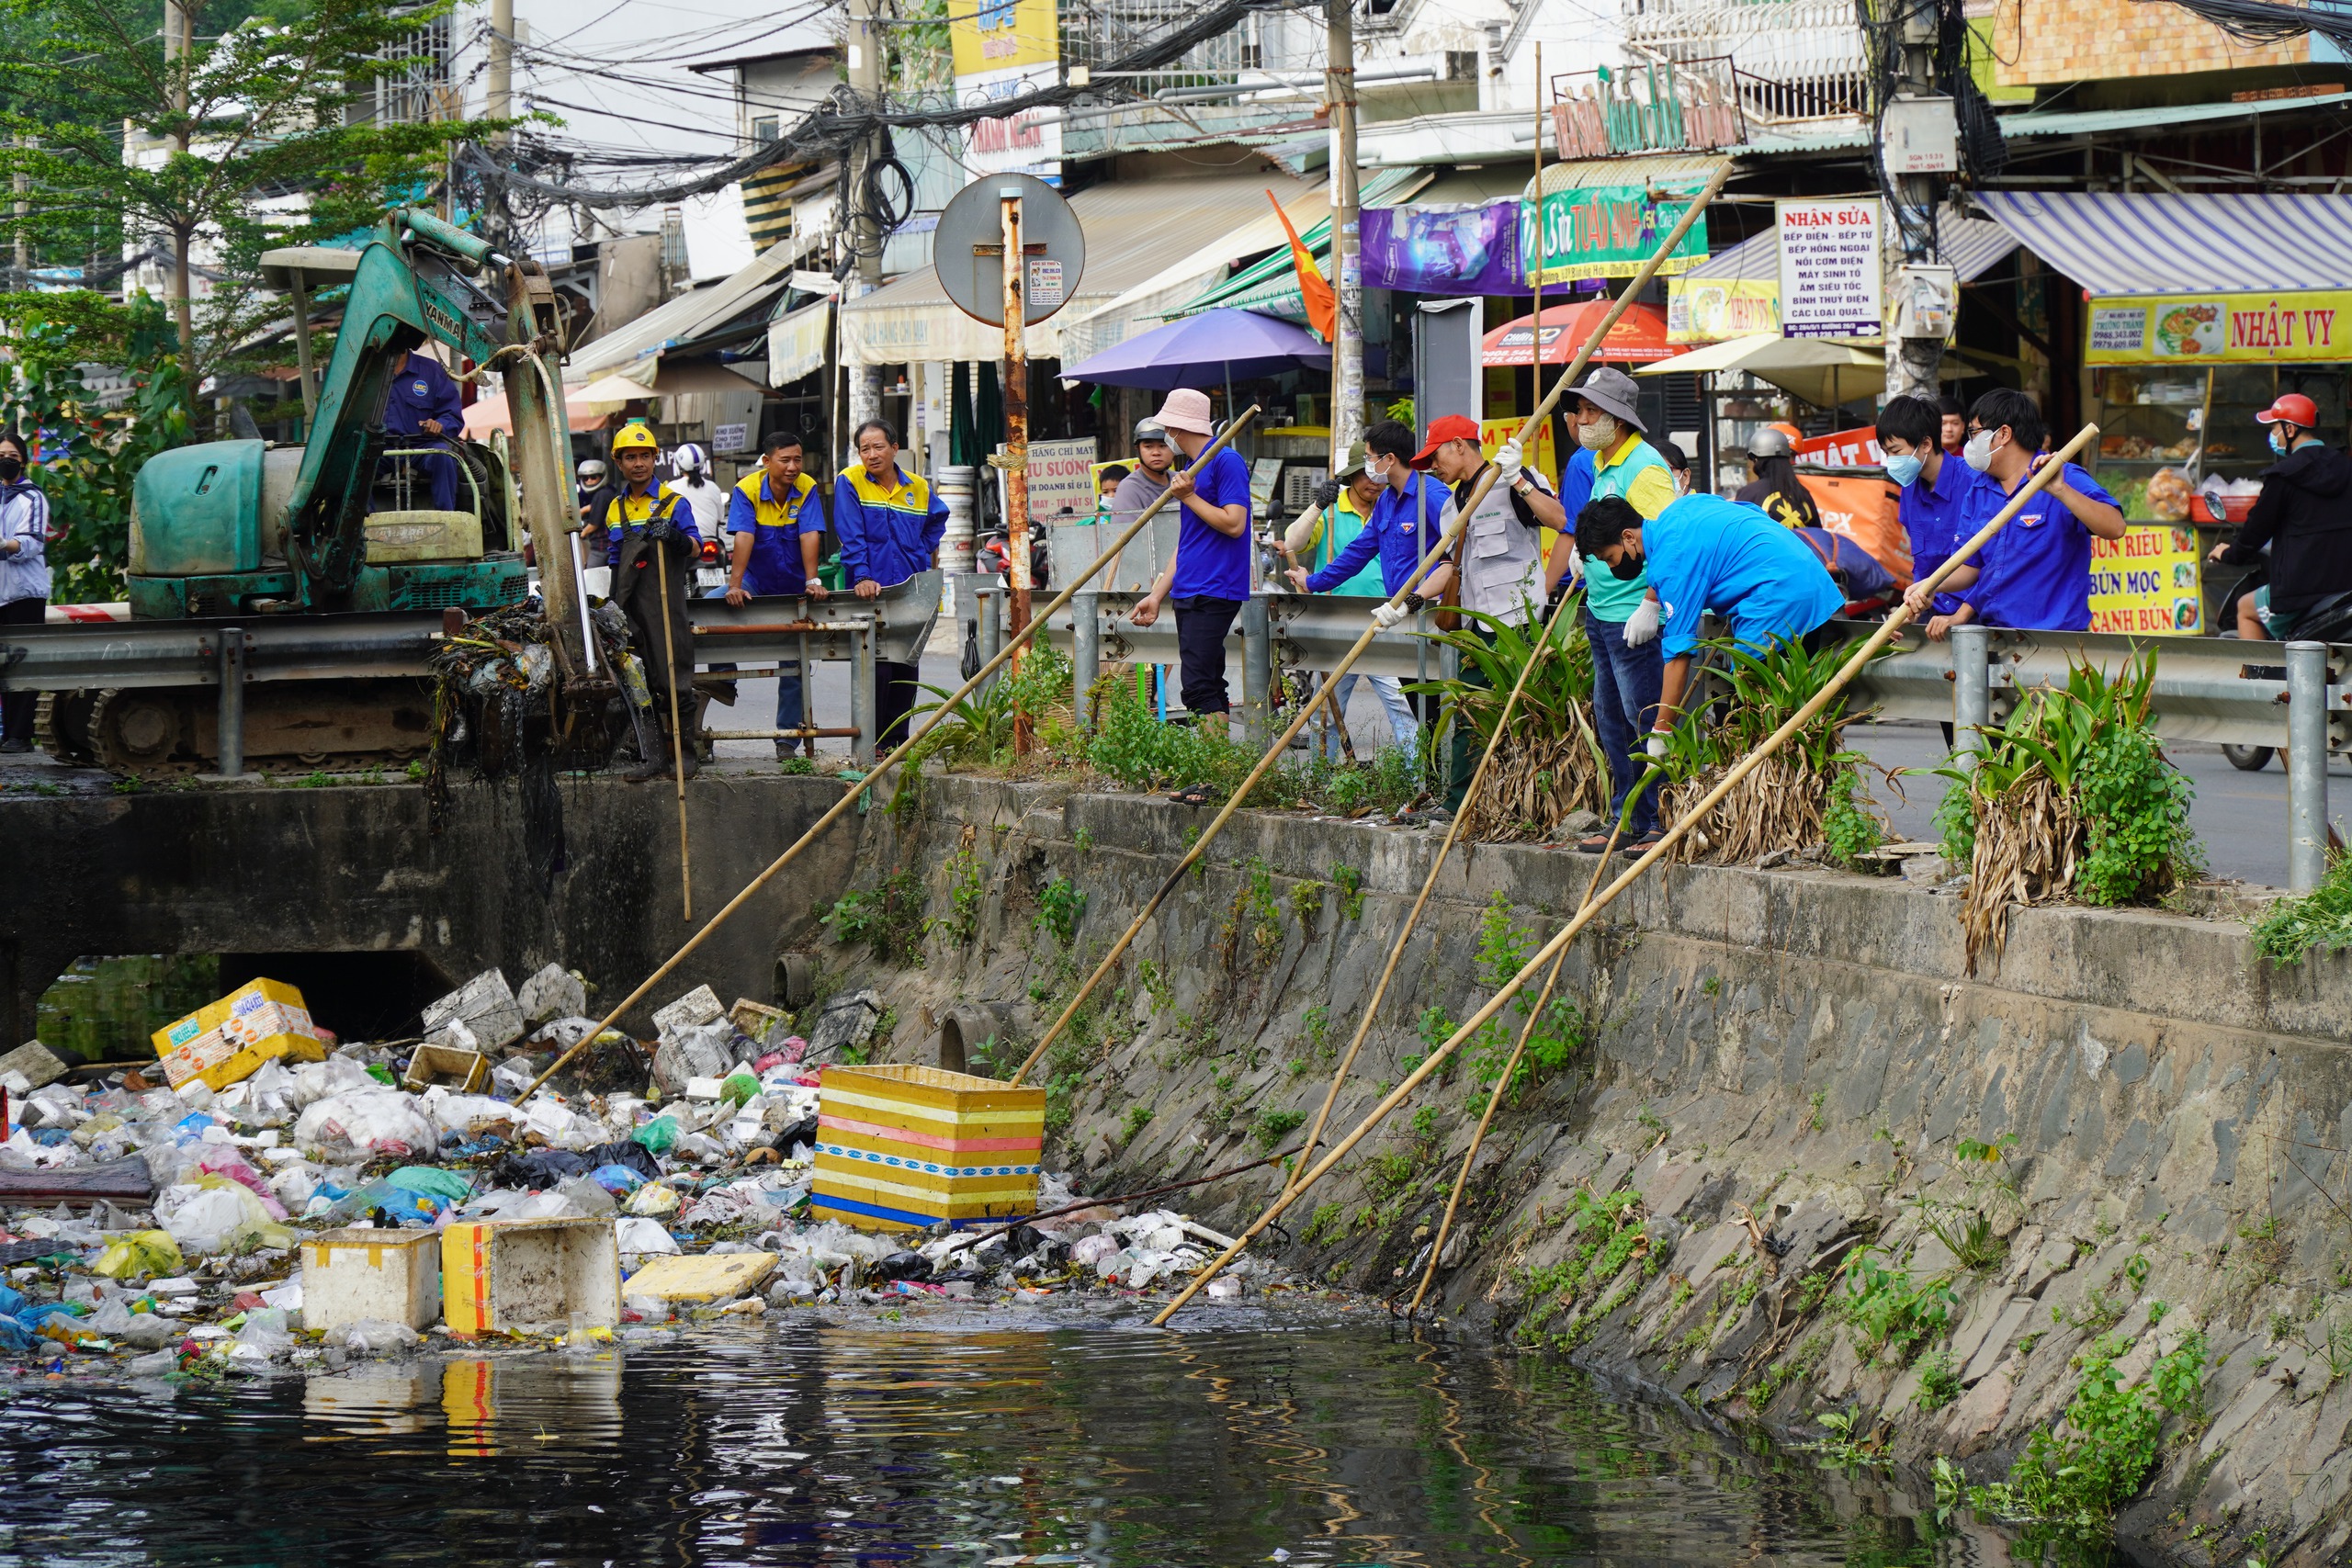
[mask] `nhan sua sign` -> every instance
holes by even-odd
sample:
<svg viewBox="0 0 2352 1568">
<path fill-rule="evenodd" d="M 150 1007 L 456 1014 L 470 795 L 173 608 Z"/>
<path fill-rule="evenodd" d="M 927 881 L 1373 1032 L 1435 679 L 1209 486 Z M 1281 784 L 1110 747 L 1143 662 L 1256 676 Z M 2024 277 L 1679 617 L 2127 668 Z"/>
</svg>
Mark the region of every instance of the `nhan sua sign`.
<svg viewBox="0 0 2352 1568">
<path fill-rule="evenodd" d="M 1883 324 L 1883 204 L 1875 199 L 1852 200 L 1784 200 L 1777 202 L 1782 334 L 1791 337 L 1881 338 Z"/>
</svg>

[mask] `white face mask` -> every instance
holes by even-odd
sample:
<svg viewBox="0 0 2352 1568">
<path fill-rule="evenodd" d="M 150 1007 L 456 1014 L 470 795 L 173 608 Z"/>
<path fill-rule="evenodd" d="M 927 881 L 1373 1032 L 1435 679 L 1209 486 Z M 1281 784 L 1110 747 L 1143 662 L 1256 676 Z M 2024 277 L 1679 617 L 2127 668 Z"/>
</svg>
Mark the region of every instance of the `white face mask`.
<svg viewBox="0 0 2352 1568">
<path fill-rule="evenodd" d="M 1616 442 L 1620 434 L 1620 423 L 1613 415 L 1601 414 L 1590 423 L 1579 424 L 1576 432 L 1580 447 L 1597 452 L 1607 449 Z"/>
<path fill-rule="evenodd" d="M 1970 436 L 1964 444 L 1962 456 L 1965 464 L 1973 471 L 1982 473 L 1987 470 L 1993 456 L 1993 435 L 1991 432 L 1981 430 Z"/>
</svg>

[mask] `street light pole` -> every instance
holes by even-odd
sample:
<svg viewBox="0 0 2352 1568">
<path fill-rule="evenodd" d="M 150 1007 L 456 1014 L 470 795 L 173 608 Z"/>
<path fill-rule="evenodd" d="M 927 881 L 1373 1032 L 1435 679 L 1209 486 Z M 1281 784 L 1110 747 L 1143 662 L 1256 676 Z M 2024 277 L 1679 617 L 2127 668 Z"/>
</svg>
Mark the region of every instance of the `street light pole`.
<svg viewBox="0 0 2352 1568">
<path fill-rule="evenodd" d="M 848 207 L 856 282 L 842 291 L 842 302 L 878 288 L 882 281 L 882 236 L 875 215 L 861 198 L 878 152 L 878 137 L 871 133 L 857 145 L 842 172 L 842 191 Z M 852 0 L 846 41 L 848 82 L 861 108 L 878 109 L 883 91 L 883 35 L 879 21 L 879 0 Z M 848 422 L 852 432 L 866 421 L 880 418 L 881 367 L 876 364 L 846 367 Z"/>
<path fill-rule="evenodd" d="M 1357 111 L 1351 0 L 1327 0 L 1327 100 L 1331 130 L 1332 257 L 1336 314 L 1332 357 L 1330 430 L 1331 472 L 1335 477 L 1365 428 L 1363 352 L 1363 294 L 1360 194 L 1357 172 Z"/>
</svg>

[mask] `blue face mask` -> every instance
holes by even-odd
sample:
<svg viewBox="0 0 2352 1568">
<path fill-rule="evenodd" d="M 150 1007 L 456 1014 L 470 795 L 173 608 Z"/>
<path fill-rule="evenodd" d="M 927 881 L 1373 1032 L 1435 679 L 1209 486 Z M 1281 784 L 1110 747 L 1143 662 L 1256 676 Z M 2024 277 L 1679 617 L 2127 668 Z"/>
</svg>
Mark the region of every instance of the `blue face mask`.
<svg viewBox="0 0 2352 1568">
<path fill-rule="evenodd" d="M 1883 466 L 1888 478 L 1902 487 L 1908 487 L 1918 479 L 1923 470 L 1923 461 L 1919 457 L 1912 455 L 1890 455 L 1885 457 Z"/>
</svg>

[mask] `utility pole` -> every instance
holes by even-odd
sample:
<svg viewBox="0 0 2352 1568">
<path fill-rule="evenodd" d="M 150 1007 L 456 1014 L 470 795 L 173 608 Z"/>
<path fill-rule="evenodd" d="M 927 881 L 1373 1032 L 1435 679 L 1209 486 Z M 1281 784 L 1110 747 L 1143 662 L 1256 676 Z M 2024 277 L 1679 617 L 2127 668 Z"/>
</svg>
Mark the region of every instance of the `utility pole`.
<svg viewBox="0 0 2352 1568">
<path fill-rule="evenodd" d="M 1939 94 L 1937 59 L 1942 0 L 1894 0 L 1900 8 L 1894 21 L 1901 59 L 1900 75 L 1881 119 L 1879 152 L 1885 184 L 1896 195 L 1890 247 L 1899 247 L 1900 256 L 1887 297 L 1892 307 L 1885 365 L 1885 395 L 1938 399 L 1940 355 L 1956 301 L 1950 267 L 1939 267 L 1928 243 L 1942 173 L 1957 171 L 1957 130 L 1951 97 Z"/>
<path fill-rule="evenodd" d="M 842 303 L 879 288 L 882 281 L 881 234 L 874 214 L 859 201 L 879 149 L 878 135 L 869 135 L 862 141 L 844 167 L 840 187 L 848 205 L 855 277 L 842 291 Z M 870 112 L 881 107 L 883 86 L 882 29 L 879 25 L 879 0 L 852 0 L 845 44 L 847 78 L 860 109 Z M 850 430 L 880 415 L 880 367 L 865 365 L 847 368 L 847 415 Z"/>
<path fill-rule="evenodd" d="M 1001 460 L 1004 476 L 1009 595 L 1008 637 L 1018 637 L 1030 619 L 1032 579 L 1026 461 L 1028 446 L 1028 378 L 1025 351 L 1025 247 L 1023 226 L 1023 203 L 1019 185 L 1007 185 L 1000 199 L 1001 217 L 1003 337 L 1005 361 L 1002 399 L 1008 431 L 1007 451 Z M 1016 709 L 1013 738 L 1016 754 L 1025 754 L 1032 749 L 1030 716 Z"/>
<path fill-rule="evenodd" d="M 514 18 L 513 0 L 492 0 L 486 93 L 486 115 L 492 119 L 504 119 L 512 117 L 512 69 Z M 500 130 L 493 133 L 493 141 L 502 146 L 511 142 L 511 131 Z"/>
<path fill-rule="evenodd" d="M 1360 193 L 1357 168 L 1357 117 L 1351 0 L 1327 0 L 1327 98 L 1331 132 L 1332 260 L 1335 273 L 1336 320 L 1332 355 L 1330 429 L 1331 472 L 1335 477 L 1365 428 L 1363 353 L 1363 293 Z"/>
<path fill-rule="evenodd" d="M 187 0 L 164 0 L 163 49 L 169 99 L 175 117 L 170 141 L 175 156 L 186 156 L 189 151 L 187 121 L 188 101 L 187 56 L 192 47 L 192 21 Z M 171 234 L 174 252 L 168 286 L 185 367 L 192 377 L 194 354 L 189 248 L 193 239 L 193 225 L 175 225 Z"/>
</svg>

